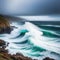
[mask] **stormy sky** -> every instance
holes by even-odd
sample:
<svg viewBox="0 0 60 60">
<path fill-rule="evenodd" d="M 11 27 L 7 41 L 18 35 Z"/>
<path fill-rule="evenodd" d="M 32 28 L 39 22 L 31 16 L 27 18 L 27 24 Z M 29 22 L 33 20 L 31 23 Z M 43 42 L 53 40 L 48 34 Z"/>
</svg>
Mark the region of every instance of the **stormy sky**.
<svg viewBox="0 0 60 60">
<path fill-rule="evenodd" d="M 3 15 L 23 16 L 23 18 L 26 18 L 26 16 L 28 16 L 28 19 L 33 20 L 34 19 L 37 20 L 37 18 L 40 18 L 38 20 L 44 20 L 43 18 L 46 18 L 47 20 L 50 20 L 50 19 L 52 20 L 55 19 L 56 20 L 58 18 L 58 20 L 60 19 L 60 0 L 0 0 L 0 14 L 3 14 Z M 56 17 L 55 15 L 59 15 L 59 16 Z M 53 17 L 51 15 L 54 15 Z M 34 15 L 36 16 L 34 17 Z M 31 16 L 33 16 L 33 18 Z M 37 17 L 38 14 L 38 17 Z M 26 15 L 26 16 L 25 16 Z M 42 15 L 43 15 L 43 16 Z M 45 16 L 44 15 L 45 15 Z M 25 17 L 24 16 L 25 16 Z"/>
<path fill-rule="evenodd" d="M 6 14 L 11 15 L 9 14 L 14 15 L 43 15 L 46 14 L 44 15 L 49 14 L 60 14 L 60 0 L 0 0 L 0 14 Z"/>
</svg>

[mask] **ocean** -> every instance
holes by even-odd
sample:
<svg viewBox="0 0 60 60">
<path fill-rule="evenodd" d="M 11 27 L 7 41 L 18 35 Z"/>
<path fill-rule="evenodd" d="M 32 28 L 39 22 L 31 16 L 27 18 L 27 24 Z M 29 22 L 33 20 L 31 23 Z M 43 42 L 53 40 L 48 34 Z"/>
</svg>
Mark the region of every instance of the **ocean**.
<svg viewBox="0 0 60 60">
<path fill-rule="evenodd" d="M 43 22 L 37 21 L 30 21 L 26 22 L 23 24 L 19 23 L 21 24 L 17 24 L 20 22 L 15 21 L 17 22 L 13 22 L 9 25 L 17 27 L 13 29 L 13 31 L 9 34 L 0 34 L 0 39 L 2 39 L 7 42 L 9 42 L 9 44 L 7 48 L 5 48 L 9 50 L 9 53 L 14 54 L 18 52 L 19 53 L 25 54 L 24 55 L 32 58 L 35 59 L 41 60 L 46 57 L 50 57 L 56 60 L 60 60 L 60 22 L 54 21 L 56 22 L 52 21 L 53 22 L 45 21 L 41 21 Z"/>
</svg>

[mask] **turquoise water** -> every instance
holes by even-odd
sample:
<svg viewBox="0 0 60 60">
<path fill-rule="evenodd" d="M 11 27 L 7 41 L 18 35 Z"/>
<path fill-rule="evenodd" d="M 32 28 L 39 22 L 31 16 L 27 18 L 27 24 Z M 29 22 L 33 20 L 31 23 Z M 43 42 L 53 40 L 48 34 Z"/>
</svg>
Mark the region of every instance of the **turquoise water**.
<svg viewBox="0 0 60 60">
<path fill-rule="evenodd" d="M 14 28 L 14 30 L 10 33 L 12 34 L 2 34 L 0 35 L 0 39 L 6 40 L 5 41 L 10 43 L 8 47 L 6 49 L 10 50 L 9 51 L 9 53 L 14 54 L 17 52 L 21 52 L 22 53 L 26 56 L 27 56 L 38 59 L 39 60 L 41 60 L 45 57 L 49 57 L 53 58 L 57 60 L 60 60 L 60 25 L 47 25 L 49 24 L 45 25 L 41 25 L 41 24 L 36 25 L 32 23 L 28 22 L 27 22 L 23 25 L 19 25 L 18 23 L 16 24 L 13 23 L 10 25 L 15 26 L 18 28 Z"/>
</svg>

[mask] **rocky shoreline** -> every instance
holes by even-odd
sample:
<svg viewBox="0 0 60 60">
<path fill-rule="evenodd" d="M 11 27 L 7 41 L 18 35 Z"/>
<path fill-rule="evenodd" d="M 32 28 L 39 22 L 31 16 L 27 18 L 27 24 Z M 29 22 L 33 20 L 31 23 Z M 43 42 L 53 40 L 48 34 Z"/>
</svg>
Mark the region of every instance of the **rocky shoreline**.
<svg viewBox="0 0 60 60">
<path fill-rule="evenodd" d="M 17 53 L 12 55 L 7 52 L 9 51 L 5 49 L 8 45 L 9 44 L 4 41 L 0 39 L 0 60 L 35 60 L 37 59 L 33 59 L 29 57 L 27 57 L 20 53 Z"/>
<path fill-rule="evenodd" d="M 0 60 L 36 60 L 38 59 L 33 59 L 29 57 L 27 57 L 20 53 L 17 53 L 12 55 L 7 52 L 9 51 L 5 49 L 8 45 L 10 43 L 7 43 L 3 40 L 0 39 Z M 54 60 L 54 59 L 47 57 L 42 60 Z"/>
</svg>

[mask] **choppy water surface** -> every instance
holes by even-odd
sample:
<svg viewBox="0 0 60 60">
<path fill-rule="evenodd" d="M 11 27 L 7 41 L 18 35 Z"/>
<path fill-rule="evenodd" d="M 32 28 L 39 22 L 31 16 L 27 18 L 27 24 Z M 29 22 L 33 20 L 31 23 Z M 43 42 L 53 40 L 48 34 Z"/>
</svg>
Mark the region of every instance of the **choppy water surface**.
<svg viewBox="0 0 60 60">
<path fill-rule="evenodd" d="M 24 54 L 26 56 L 27 56 L 41 60 L 42 59 L 45 57 L 49 57 L 53 58 L 57 60 L 60 60 L 60 25 L 47 25 L 49 24 L 45 25 L 39 25 L 41 24 L 36 25 L 30 22 L 25 22 L 25 24 L 21 25 L 20 25 L 17 23 L 12 23 L 11 25 L 16 27 L 18 28 L 14 28 L 14 30 L 10 33 L 12 34 L 2 34 L 0 35 L 0 39 L 6 40 L 5 41 L 10 43 L 8 47 L 7 48 L 11 54 L 18 52 L 20 52 Z"/>
</svg>

